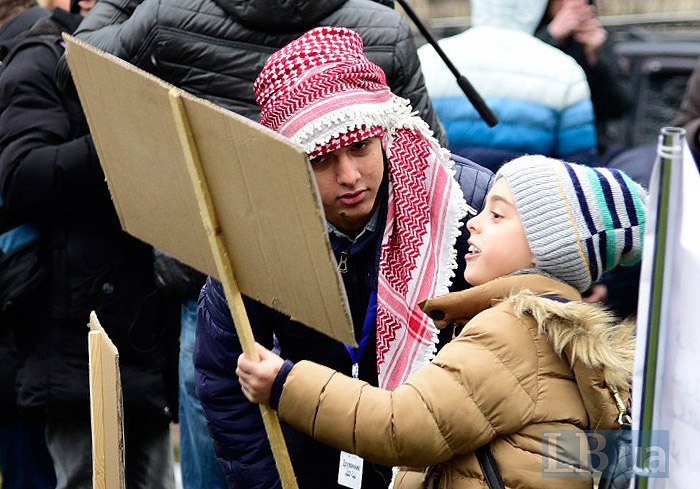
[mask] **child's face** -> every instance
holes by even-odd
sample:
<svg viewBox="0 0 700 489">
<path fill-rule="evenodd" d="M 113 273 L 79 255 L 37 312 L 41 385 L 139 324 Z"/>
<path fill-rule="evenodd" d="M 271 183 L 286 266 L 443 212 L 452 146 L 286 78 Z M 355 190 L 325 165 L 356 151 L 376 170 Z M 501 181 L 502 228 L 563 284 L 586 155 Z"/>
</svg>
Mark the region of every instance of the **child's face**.
<svg viewBox="0 0 700 489">
<path fill-rule="evenodd" d="M 518 270 L 534 267 L 534 257 L 528 244 L 520 216 L 517 210 L 512 192 L 505 178 L 499 178 L 490 191 L 487 196 L 484 210 L 478 215 L 468 221 L 467 225 L 471 233 L 469 241 L 469 251 L 466 257 L 467 264 L 464 276 L 471 285 L 480 285 L 496 278 L 507 275 Z"/>
<path fill-rule="evenodd" d="M 370 219 L 375 206 L 378 192 L 383 178 L 384 162 L 381 140 L 377 137 L 372 137 L 311 160 L 311 164 L 317 183 L 324 209 L 326 219 L 343 232 L 353 235 L 361 231 Z"/>
</svg>

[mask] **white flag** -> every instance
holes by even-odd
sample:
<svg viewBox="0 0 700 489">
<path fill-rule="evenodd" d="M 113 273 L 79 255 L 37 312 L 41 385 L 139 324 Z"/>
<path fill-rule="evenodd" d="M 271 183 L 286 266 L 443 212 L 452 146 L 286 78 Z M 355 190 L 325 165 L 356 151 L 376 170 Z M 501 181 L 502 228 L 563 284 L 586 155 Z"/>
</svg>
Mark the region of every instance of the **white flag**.
<svg viewBox="0 0 700 489">
<path fill-rule="evenodd" d="M 633 417 L 635 430 L 642 429 L 643 410 L 648 413 L 652 406 L 651 430 L 659 430 L 651 439 L 649 488 L 660 489 L 697 487 L 700 482 L 700 367 L 700 218 L 700 173 L 684 139 L 681 147 L 671 151 L 672 165 L 666 176 L 670 185 L 664 186 L 658 160 L 650 184 L 650 194 L 638 313 L 638 330 L 633 390 Z M 665 238 L 655 234 L 660 217 L 656 203 L 667 192 L 668 227 Z M 651 388 L 645 381 L 653 367 L 647 361 L 650 347 L 657 350 L 655 379 Z M 657 343 L 653 340 L 648 328 L 655 308 L 660 314 Z M 662 246 L 665 240 L 665 259 L 660 267 L 654 263 L 654 246 Z M 654 277 L 663 279 L 656 303 L 652 301 Z"/>
</svg>

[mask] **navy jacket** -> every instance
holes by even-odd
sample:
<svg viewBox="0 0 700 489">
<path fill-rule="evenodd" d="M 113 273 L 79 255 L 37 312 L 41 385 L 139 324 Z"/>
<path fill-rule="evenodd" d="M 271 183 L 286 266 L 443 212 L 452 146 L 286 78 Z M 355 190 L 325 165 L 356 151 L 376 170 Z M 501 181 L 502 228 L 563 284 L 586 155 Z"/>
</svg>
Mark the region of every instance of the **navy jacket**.
<svg viewBox="0 0 700 489">
<path fill-rule="evenodd" d="M 199 298 L 197 336 L 194 353 L 197 388 L 214 441 L 216 453 L 224 465 L 229 487 L 264 489 L 281 487 L 258 407 L 248 402 L 242 394 L 235 372 L 237 359 L 242 350 L 238 340 L 221 284 L 209 278 Z M 296 322 L 276 311 L 250 299 L 245 299 L 245 305 L 257 341 L 269 348 L 277 346 L 284 358 L 295 361 L 309 359 L 350 375 L 351 362 L 343 344 Z M 379 243 L 384 230 L 379 226 L 371 237 L 360 244 L 349 249 L 331 235 L 331 244 L 337 256 L 344 250 L 348 254 L 348 272 L 343 277 L 358 338 L 370 292 L 376 281 Z M 339 452 L 305 436 L 283 424 L 283 429 L 300 488 L 336 487 Z M 490 171 L 456 156 L 456 175 L 468 203 L 476 210 L 482 209 L 484 198 L 494 178 Z M 391 478 L 390 469 L 365 462 L 362 488 L 386 488 Z M 360 362 L 360 378 L 377 386 L 375 338 L 371 338 Z M 466 288 L 463 275 L 468 233 L 465 226 L 457 243 L 459 266 L 453 289 Z"/>
</svg>

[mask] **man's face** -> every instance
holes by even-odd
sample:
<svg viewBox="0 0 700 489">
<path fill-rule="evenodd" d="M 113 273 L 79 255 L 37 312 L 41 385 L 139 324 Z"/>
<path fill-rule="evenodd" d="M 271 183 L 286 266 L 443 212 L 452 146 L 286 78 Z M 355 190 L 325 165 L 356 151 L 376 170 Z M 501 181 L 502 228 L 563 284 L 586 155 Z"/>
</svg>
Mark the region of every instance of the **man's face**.
<svg viewBox="0 0 700 489">
<path fill-rule="evenodd" d="M 357 235 L 369 221 L 376 205 L 377 195 L 383 178 L 384 162 L 382 147 L 379 137 L 372 137 L 311 160 L 311 165 L 315 175 L 324 209 L 326 219 L 340 230 L 352 236 Z"/>
<path fill-rule="evenodd" d="M 468 221 L 467 225 L 470 232 L 469 251 L 465 258 L 467 263 L 464 277 L 472 285 L 480 285 L 499 277 L 507 275 L 518 270 L 534 267 L 534 256 L 530 249 L 518 210 L 510 187 L 505 178 L 499 178 L 487 195 L 485 206 L 481 213 Z"/>
<path fill-rule="evenodd" d="M 548 5 L 547 11 L 550 17 L 554 17 L 562 8 L 564 4 L 564 0 L 550 0 L 550 1 Z"/>
<path fill-rule="evenodd" d="M 53 2 L 49 2 L 49 4 L 53 7 L 57 7 L 62 9 L 66 11 L 70 11 L 71 4 L 71 0 L 54 0 Z"/>
<path fill-rule="evenodd" d="M 85 17 L 94 6 L 97 0 L 79 0 L 78 4 L 80 8 L 80 12 L 79 12 L 81 16 Z"/>
</svg>

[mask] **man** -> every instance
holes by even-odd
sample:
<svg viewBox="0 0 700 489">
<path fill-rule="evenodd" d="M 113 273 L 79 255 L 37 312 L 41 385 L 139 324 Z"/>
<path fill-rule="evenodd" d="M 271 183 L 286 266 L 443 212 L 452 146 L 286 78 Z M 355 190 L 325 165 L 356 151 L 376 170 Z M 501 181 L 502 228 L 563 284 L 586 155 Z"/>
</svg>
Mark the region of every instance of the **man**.
<svg viewBox="0 0 700 489">
<path fill-rule="evenodd" d="M 687 143 L 700 169 L 700 136 L 700 60 L 699 58 L 687 83 L 685 92 L 680 106 L 678 112 L 671 123 L 672 126 L 683 127 L 686 131 Z"/>
<path fill-rule="evenodd" d="M 426 91 L 410 29 L 398 12 L 370 0 L 329 0 L 322 2 L 291 2 L 279 0 L 191 0 L 102 0 L 76 32 L 76 36 L 198 96 L 205 98 L 251 119 L 258 120 L 260 111 L 255 104 L 252 84 L 268 56 L 307 30 L 318 25 L 340 25 L 356 29 L 366 43 L 369 57 L 385 70 L 391 89 L 409 100 L 441 140 L 442 130 Z"/>
<path fill-rule="evenodd" d="M 50 17 L 37 23 L 27 37 L 37 41 L 15 52 L 0 76 L 0 191 L 8 210 L 20 220 L 36 223 L 39 230 L 40 258 L 46 265 L 49 274 L 29 306 L 23 309 L 16 337 L 23 357 L 17 381 L 19 406 L 26 410 L 40 410 L 46 413 L 46 440 L 56 474 L 58 489 L 92 488 L 91 439 L 87 344 L 89 312 L 94 309 L 119 351 L 124 404 L 127 484 L 133 488 L 171 489 L 174 483 L 169 427 L 171 406 L 166 399 L 166 344 L 177 339 L 167 331 L 165 303 L 154 284 L 152 248 L 122 233 L 79 101 L 61 93 L 54 81 L 54 71 L 63 50 L 61 34 L 74 32 L 82 17 L 57 8 Z M 95 1 L 73 2 L 83 16 Z"/>
<path fill-rule="evenodd" d="M 434 112 L 425 87 L 410 29 L 398 12 L 369 0 L 325 0 L 321 2 L 293 2 L 276 0 L 101 0 L 76 33 L 77 37 L 130 62 L 181 88 L 254 120 L 260 117 L 251 85 L 270 54 L 315 25 L 341 25 L 356 28 L 365 41 L 369 56 L 385 70 L 390 87 L 399 95 L 407 98 L 428 122 L 439 139 L 443 139 L 442 128 Z M 183 308 L 180 371 L 181 464 L 185 488 L 222 487 L 224 482 L 209 441 L 201 406 L 195 392 L 192 353 L 195 337 L 196 296 L 190 295 Z M 191 274 L 188 284 L 201 288 L 204 278 Z"/>
<path fill-rule="evenodd" d="M 466 161 L 455 164 L 432 136 L 426 123 L 414 116 L 408 102 L 390 93 L 383 71 L 364 56 L 361 38 L 348 28 L 317 28 L 302 37 L 312 42 L 291 44 L 271 56 L 256 81 L 255 92 L 261 108 L 261 122 L 303 147 L 309 155 L 323 205 L 330 241 L 345 287 L 359 348 L 350 348 L 250 299 L 245 305 L 257 341 L 270 348 L 277 342 L 283 356 L 294 361 L 309 359 L 391 390 L 433 354 L 438 335 L 429 319 L 416 307 L 419 300 L 433 294 L 447 293 L 457 263 L 453 248 L 460 223 L 467 213 L 466 196 L 472 207 L 480 208 L 491 175 Z M 220 458 L 224 461 L 230 488 L 268 488 L 280 486 L 258 409 L 247 401 L 233 372 L 241 349 L 220 283 L 209 279 L 200 296 L 198 334 L 194 353 L 198 388 Z M 284 431 L 300 488 L 337 487 L 339 453 L 289 428 Z M 373 465 L 364 467 L 362 488 L 386 488 L 391 479 L 391 468 Z M 324 48 L 330 37 L 344 48 L 329 54 Z M 458 240 L 466 247 L 465 236 Z M 460 173 L 455 181 L 453 169 Z"/>
<path fill-rule="evenodd" d="M 419 51 L 422 68 L 426 76 L 426 84 L 437 111 L 446 128 L 451 150 L 492 169 L 517 156 L 536 153 L 585 164 L 595 164 L 597 156 L 595 122 L 589 91 L 584 72 L 573 59 L 534 37 L 535 30 L 545 11 L 547 0 L 472 0 L 472 26 L 464 32 L 441 40 L 439 44 L 458 69 L 467 76 L 499 118 L 500 124 L 490 129 L 463 99 L 461 91 L 432 47 L 423 45 Z"/>
<path fill-rule="evenodd" d="M 54 489 L 56 481 L 52 463 L 46 447 L 44 418 L 40 413 L 20 413 L 17 407 L 15 381 L 21 360 L 17 347 L 15 326 L 18 322 L 17 315 L 21 315 L 21 302 L 31 301 L 31 292 L 42 280 L 45 275 L 41 267 L 28 265 L 36 262 L 36 228 L 27 223 L 19 223 L 9 214 L 0 197 L 0 306 L 0 470 L 3 486 L 8 489 Z M 35 0 L 15 0 L 2 2 L 0 6 L 0 64 L 4 61 L 13 48 L 22 43 L 29 29 L 40 19 L 50 15 L 49 11 L 38 6 Z"/>
<path fill-rule="evenodd" d="M 583 68 L 590 88 L 592 102 L 595 114 L 599 149 L 603 162 L 607 161 L 606 150 L 620 151 L 620 147 L 614 148 L 615 141 L 606 139 L 605 126 L 609 121 L 621 118 L 631 110 L 633 102 L 629 84 L 622 74 L 617 64 L 612 42 L 609 38 L 608 33 L 596 17 L 596 11 L 593 0 L 550 0 L 543 18 L 535 33 L 536 37 L 568 54 Z"/>
<path fill-rule="evenodd" d="M 38 6 L 35 0 L 6 0 L 0 4 L 0 61 L 4 59 L 14 46 L 20 42 L 28 30 L 40 19 L 49 16 L 49 11 Z"/>
</svg>

